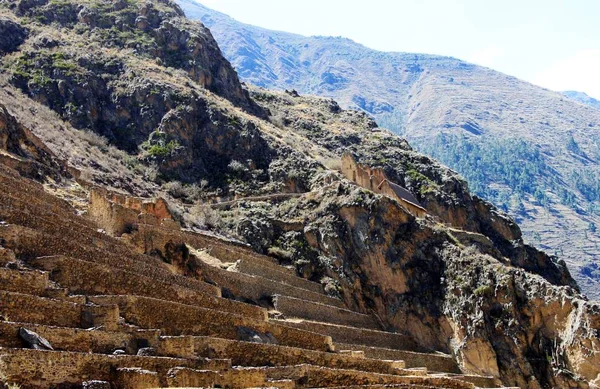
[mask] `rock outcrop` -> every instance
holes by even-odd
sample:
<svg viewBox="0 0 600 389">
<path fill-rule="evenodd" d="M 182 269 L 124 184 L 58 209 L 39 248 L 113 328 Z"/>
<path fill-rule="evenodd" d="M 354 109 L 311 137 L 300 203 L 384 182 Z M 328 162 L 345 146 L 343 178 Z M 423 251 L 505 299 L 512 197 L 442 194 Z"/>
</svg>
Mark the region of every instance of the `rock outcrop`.
<svg viewBox="0 0 600 389">
<path fill-rule="evenodd" d="M 8 111 L 4 105 L 0 104 L 0 162 L 17 170 L 26 176 L 39 179 L 45 176 L 50 175 L 56 179 L 69 175 L 68 170 L 64 163 L 57 158 L 41 141 L 26 128 L 17 121 Z"/>
<path fill-rule="evenodd" d="M 17 23 L 7 18 L 2 17 L 0 20 L 0 54 L 14 52 L 25 40 L 27 36 L 27 31 L 24 27 Z"/>
<path fill-rule="evenodd" d="M 258 167 L 264 166 L 269 157 L 268 152 L 257 147 L 260 140 L 255 128 L 233 121 L 221 109 L 212 109 L 203 90 L 207 90 L 256 115 L 264 115 L 242 87 L 233 68 L 223 57 L 209 31 L 201 25 L 187 21 L 177 6 L 169 2 L 163 4 L 126 2 L 14 2 L 18 14 L 39 20 L 44 24 L 56 23 L 66 29 L 61 40 L 35 37 L 11 61 L 12 82 L 35 100 L 47 105 L 78 128 L 91 130 L 107 138 L 118 147 L 148 160 L 160 162 L 160 171 L 166 176 L 192 182 L 212 171 L 219 177 L 232 158 L 242 160 L 253 159 Z M 160 77 L 156 76 L 158 69 L 173 69 Z M 260 151 L 262 155 L 245 155 L 244 150 Z M 76 31 L 86 30 L 89 36 L 81 37 Z M 209 137 L 216 139 L 213 144 L 202 141 Z M 229 124 L 230 133 L 223 133 L 225 123 Z M 126 50 L 133 50 L 136 56 L 127 56 Z M 92 44 L 92 50 L 82 48 Z"/>
</svg>

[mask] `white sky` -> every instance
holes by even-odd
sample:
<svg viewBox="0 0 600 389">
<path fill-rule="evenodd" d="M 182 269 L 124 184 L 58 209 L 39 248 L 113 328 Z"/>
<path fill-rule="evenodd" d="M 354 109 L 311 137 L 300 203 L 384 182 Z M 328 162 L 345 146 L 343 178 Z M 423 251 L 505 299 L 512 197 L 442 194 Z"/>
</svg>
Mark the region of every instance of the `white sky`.
<svg viewBox="0 0 600 389">
<path fill-rule="evenodd" d="M 307 35 L 326 35 L 347 37 L 374 49 L 389 51 L 397 51 L 448 55 L 489 67 L 553 90 L 578 90 L 600 99 L 600 0 L 345 0 L 197 0 L 202 4 L 227 14 L 240 21 L 257 26 Z"/>
</svg>

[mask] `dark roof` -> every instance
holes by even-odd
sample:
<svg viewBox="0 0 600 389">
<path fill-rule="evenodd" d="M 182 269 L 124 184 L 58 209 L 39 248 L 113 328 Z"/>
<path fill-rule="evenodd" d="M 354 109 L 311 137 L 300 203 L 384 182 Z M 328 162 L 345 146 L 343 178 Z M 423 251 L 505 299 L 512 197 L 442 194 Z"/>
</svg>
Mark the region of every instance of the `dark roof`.
<svg viewBox="0 0 600 389">
<path fill-rule="evenodd" d="M 387 181 L 390 187 L 399 198 L 413 204 L 414 205 L 425 210 L 425 209 L 419 202 L 411 192 L 404 188 L 399 185 L 385 179 L 380 185 L 381 186 Z"/>
</svg>

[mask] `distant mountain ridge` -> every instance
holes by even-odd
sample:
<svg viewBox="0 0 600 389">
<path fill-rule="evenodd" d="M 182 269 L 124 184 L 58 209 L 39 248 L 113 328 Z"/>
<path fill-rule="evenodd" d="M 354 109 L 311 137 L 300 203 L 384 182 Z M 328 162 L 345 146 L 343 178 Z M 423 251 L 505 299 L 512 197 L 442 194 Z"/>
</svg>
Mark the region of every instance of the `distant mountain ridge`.
<svg viewBox="0 0 600 389">
<path fill-rule="evenodd" d="M 583 92 L 573 91 L 565 91 L 561 93 L 569 98 L 579 102 L 597 109 L 600 109 L 600 100 L 598 100 L 590 96 Z"/>
<path fill-rule="evenodd" d="M 391 129 L 407 138 L 411 144 L 456 170 L 467 179 L 472 190 L 512 214 L 522 226 L 527 239 L 550 253 L 555 253 L 566 259 L 583 291 L 591 297 L 600 299 L 600 238 L 596 227 L 600 222 L 600 110 L 582 104 L 557 92 L 547 90 L 493 70 L 449 57 L 407 53 L 390 53 L 373 50 L 345 38 L 308 37 L 250 26 L 189 0 L 178 0 L 187 17 L 200 20 L 210 28 L 226 58 L 232 63 L 242 80 L 260 86 L 278 89 L 296 89 L 299 93 L 333 97 L 345 108 L 361 109 L 374 116 L 380 125 Z"/>
</svg>

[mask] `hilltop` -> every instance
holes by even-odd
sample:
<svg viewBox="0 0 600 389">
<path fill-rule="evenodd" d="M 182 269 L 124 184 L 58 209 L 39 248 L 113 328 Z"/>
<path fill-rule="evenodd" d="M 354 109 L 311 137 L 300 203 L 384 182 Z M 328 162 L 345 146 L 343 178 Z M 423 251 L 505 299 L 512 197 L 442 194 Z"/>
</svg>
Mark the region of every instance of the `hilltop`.
<svg viewBox="0 0 600 389">
<path fill-rule="evenodd" d="M 499 72 L 450 57 L 410 53 L 391 53 L 372 50 L 348 39 L 336 37 L 306 37 L 244 24 L 190 0 L 180 0 L 179 3 L 190 18 L 200 20 L 211 29 L 222 50 L 244 81 L 255 85 L 283 90 L 294 89 L 301 93 L 332 97 L 344 108 L 359 109 L 373 116 L 379 124 L 406 138 L 416 149 L 439 160 L 465 177 L 472 191 L 511 214 L 521 225 L 528 241 L 566 260 L 574 276 L 586 294 L 592 298 L 600 298 L 600 276 L 597 259 L 600 255 L 600 237 L 597 227 L 600 223 L 600 111 L 581 104 L 556 92 L 544 89 Z"/>
<path fill-rule="evenodd" d="M 561 93 L 569 98 L 579 102 L 597 109 L 600 109 L 600 101 L 590 96 L 583 92 L 573 91 L 565 91 Z"/>
</svg>

